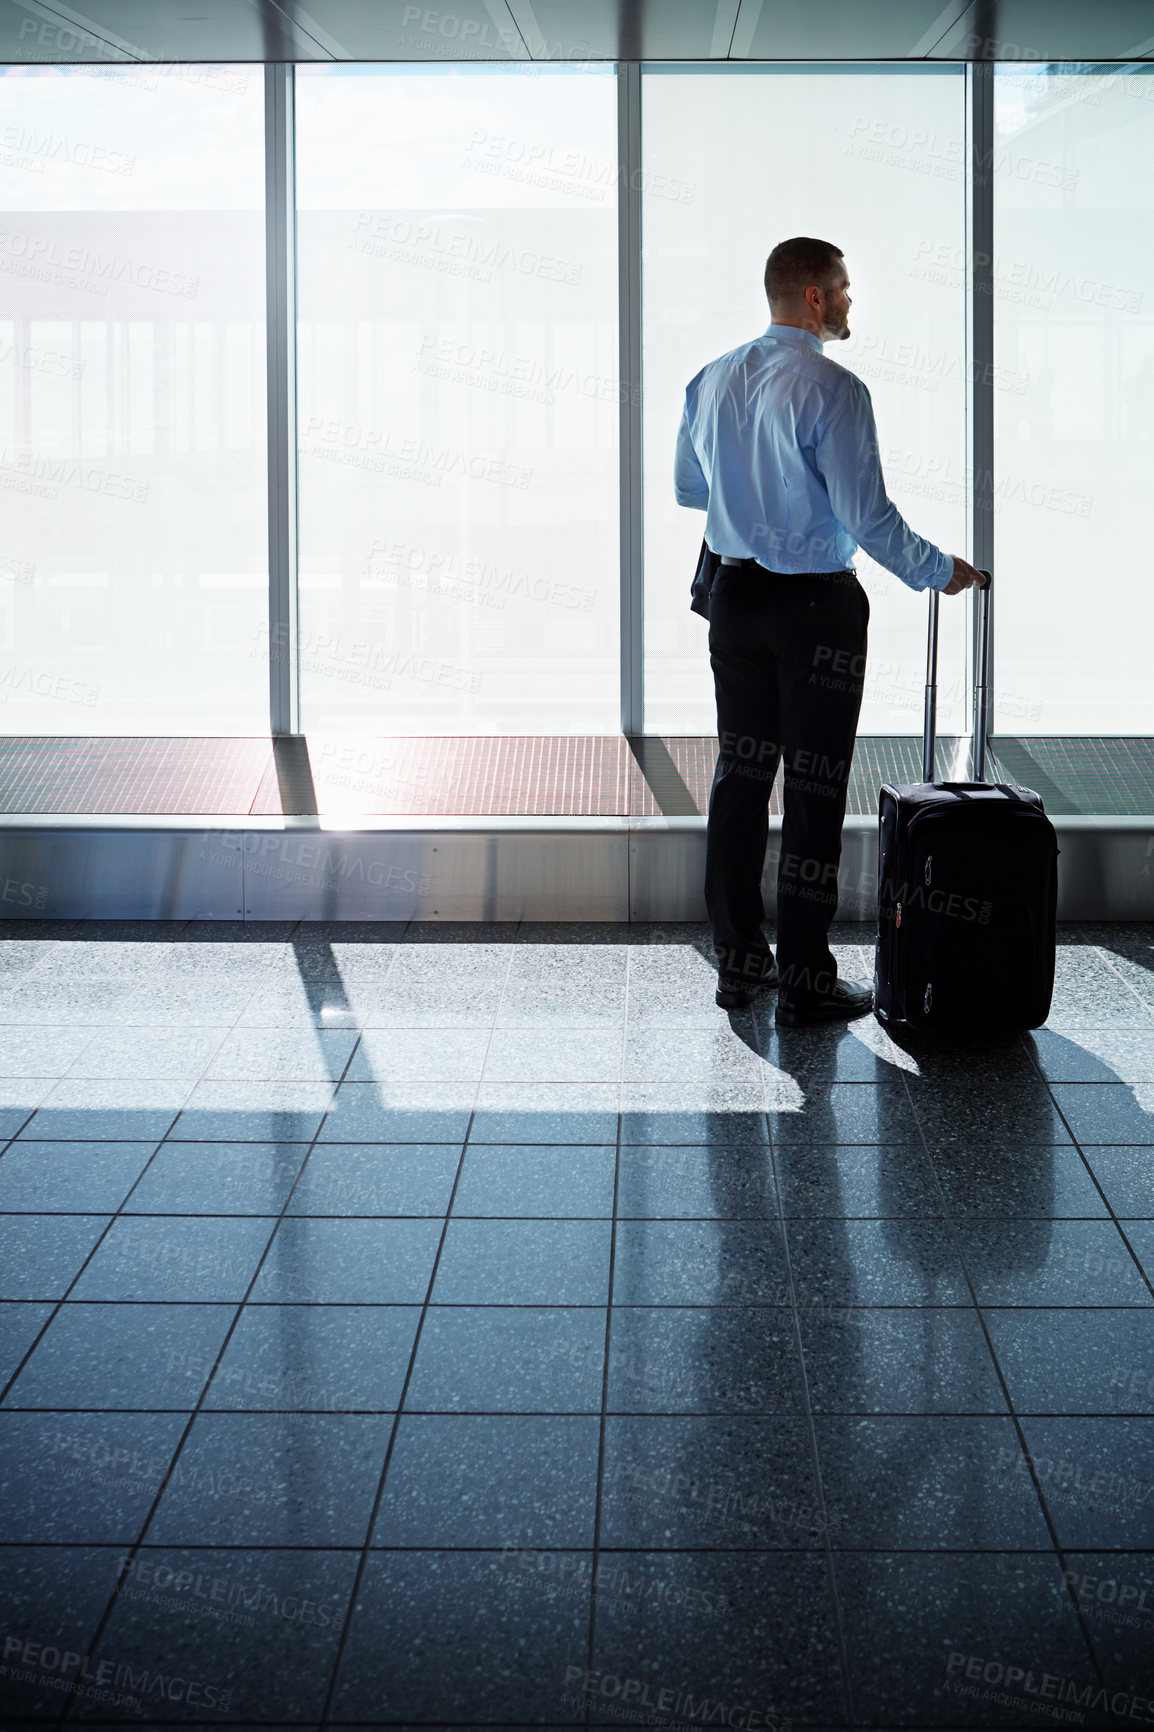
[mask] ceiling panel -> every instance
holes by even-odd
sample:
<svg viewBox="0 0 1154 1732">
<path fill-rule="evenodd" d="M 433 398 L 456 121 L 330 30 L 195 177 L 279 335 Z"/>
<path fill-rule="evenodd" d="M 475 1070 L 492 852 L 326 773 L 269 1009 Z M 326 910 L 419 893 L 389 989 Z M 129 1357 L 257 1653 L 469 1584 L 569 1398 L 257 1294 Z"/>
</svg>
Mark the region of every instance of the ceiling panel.
<svg viewBox="0 0 1154 1732">
<path fill-rule="evenodd" d="M 862 0 L 824 0 L 817 6 L 806 0 L 743 0 L 735 34 L 734 52 L 746 58 L 773 60 L 891 60 L 926 56 L 960 17 L 973 9 L 965 0 L 886 0 L 879 4 L 862 4 Z"/>
<path fill-rule="evenodd" d="M 531 54 L 504 0 L 443 0 L 440 5 L 416 4 L 409 0 L 303 0 L 279 0 L 280 7 L 310 36 L 338 58 L 365 61 L 494 61 L 527 60 Z"/>
<path fill-rule="evenodd" d="M 465 61 L 646 59 L 829 61 L 975 58 L 1032 61 L 1154 59 L 1154 4 L 1146 0 L 946 0 L 711 0 L 443 0 L 435 6 L 408 0 L 79 0 L 0 0 L 0 60 L 12 63 L 110 63 L 122 60 L 229 61 L 294 60 Z"/>
<path fill-rule="evenodd" d="M 278 7 L 250 0 L 84 0 L 77 6 L 28 0 L 0 0 L 0 57 L 9 63 L 42 62 L 162 61 L 201 62 L 326 59 L 331 58 Z"/>
<path fill-rule="evenodd" d="M 937 52 L 947 57 L 1007 61 L 1040 61 L 1123 60 L 1154 55 L 1154 4 L 1147 0 L 1085 0 L 985 0 L 970 7 L 958 25 L 946 34 Z"/>
<path fill-rule="evenodd" d="M 535 58 L 689 60 L 704 60 L 726 57 L 738 12 L 738 0 L 575 0 L 507 0 L 529 41 Z"/>
</svg>

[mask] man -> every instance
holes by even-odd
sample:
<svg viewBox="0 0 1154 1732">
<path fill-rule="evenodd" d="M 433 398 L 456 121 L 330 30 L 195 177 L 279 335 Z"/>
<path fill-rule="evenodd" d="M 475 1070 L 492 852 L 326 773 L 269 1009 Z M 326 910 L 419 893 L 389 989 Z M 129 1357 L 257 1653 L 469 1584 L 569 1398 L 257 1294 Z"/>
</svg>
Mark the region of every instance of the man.
<svg viewBox="0 0 1154 1732">
<path fill-rule="evenodd" d="M 764 275 L 772 321 L 763 335 L 706 365 L 689 384 L 677 443 L 674 490 L 679 504 L 706 511 L 705 540 L 721 561 L 710 603 L 709 647 L 717 700 L 719 752 L 709 805 L 705 891 L 719 967 L 717 1004 L 740 1009 L 762 988 L 779 985 L 776 1022 L 793 1026 L 858 1016 L 873 1008 L 870 984 L 840 981 L 827 937 L 836 910 L 842 824 L 863 686 L 869 603 L 849 562 L 859 547 L 914 589 L 956 595 L 981 579 L 973 566 L 913 533 L 886 494 L 869 391 L 858 377 L 823 354 L 823 343 L 848 339 L 849 279 L 841 251 L 828 242 L 799 236 L 773 248 Z M 779 763 L 785 760 L 776 962 L 762 931 L 761 879 L 768 836 L 768 800 Z"/>
</svg>

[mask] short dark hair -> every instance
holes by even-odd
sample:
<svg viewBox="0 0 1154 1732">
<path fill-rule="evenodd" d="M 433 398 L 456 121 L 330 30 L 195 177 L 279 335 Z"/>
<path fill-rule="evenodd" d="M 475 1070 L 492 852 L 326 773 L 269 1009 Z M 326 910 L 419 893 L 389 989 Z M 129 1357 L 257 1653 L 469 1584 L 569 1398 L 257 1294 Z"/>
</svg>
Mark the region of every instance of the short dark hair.
<svg viewBox="0 0 1154 1732">
<path fill-rule="evenodd" d="M 771 306 L 804 294 L 805 288 L 814 283 L 826 292 L 839 261 L 844 259 L 843 252 L 831 243 L 810 237 L 796 237 L 780 243 L 771 251 L 766 264 L 764 280 L 767 297 Z"/>
</svg>

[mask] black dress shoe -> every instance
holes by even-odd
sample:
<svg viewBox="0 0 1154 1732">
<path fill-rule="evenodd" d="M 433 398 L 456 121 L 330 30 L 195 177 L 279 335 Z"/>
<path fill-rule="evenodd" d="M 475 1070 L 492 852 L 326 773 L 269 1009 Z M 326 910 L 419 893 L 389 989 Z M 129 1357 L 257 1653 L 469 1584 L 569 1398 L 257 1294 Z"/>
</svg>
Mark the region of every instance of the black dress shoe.
<svg viewBox="0 0 1154 1732">
<path fill-rule="evenodd" d="M 759 978 L 749 978 L 727 974 L 719 971 L 715 998 L 718 1006 L 726 1010 L 746 1009 L 757 994 L 777 986 L 779 977 L 776 963 L 771 963 L 767 972 Z"/>
<path fill-rule="evenodd" d="M 779 996 L 775 1017 L 777 1025 L 793 1027 L 854 1018 L 869 1012 L 873 1006 L 873 986 L 865 982 L 848 982 L 838 979 L 831 994 L 814 999 L 792 1002 Z"/>
</svg>

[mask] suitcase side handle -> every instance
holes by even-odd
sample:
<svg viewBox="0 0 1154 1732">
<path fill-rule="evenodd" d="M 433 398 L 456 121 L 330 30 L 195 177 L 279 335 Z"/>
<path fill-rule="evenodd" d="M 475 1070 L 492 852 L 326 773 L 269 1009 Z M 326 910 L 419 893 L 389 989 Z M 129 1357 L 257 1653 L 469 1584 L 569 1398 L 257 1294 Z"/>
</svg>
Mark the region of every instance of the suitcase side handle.
<svg viewBox="0 0 1154 1732">
<path fill-rule="evenodd" d="M 975 783 L 985 783 L 988 702 L 987 683 L 989 652 L 991 573 L 983 568 L 981 574 L 985 581 L 977 590 L 977 642 L 974 693 L 972 751 Z M 931 590 L 929 596 L 929 611 L 927 637 L 927 665 L 924 704 L 922 779 L 925 784 L 934 782 L 936 733 L 939 591 Z"/>
<path fill-rule="evenodd" d="M 977 590 L 976 651 L 973 720 L 972 754 L 974 780 L 980 782 L 986 782 L 988 694 L 987 685 L 989 658 L 990 620 L 990 595 L 992 584 L 992 574 L 986 570 L 981 571 L 986 582 Z"/>
</svg>

